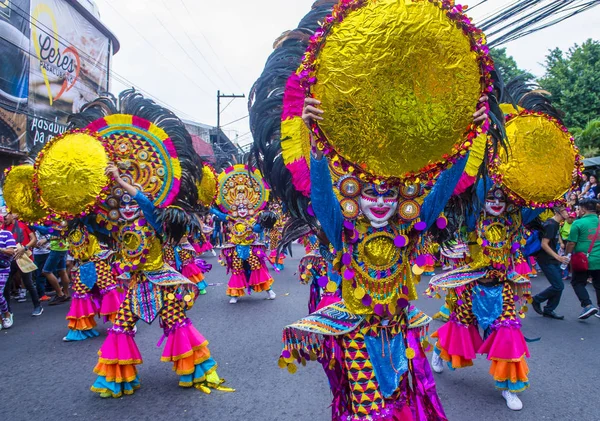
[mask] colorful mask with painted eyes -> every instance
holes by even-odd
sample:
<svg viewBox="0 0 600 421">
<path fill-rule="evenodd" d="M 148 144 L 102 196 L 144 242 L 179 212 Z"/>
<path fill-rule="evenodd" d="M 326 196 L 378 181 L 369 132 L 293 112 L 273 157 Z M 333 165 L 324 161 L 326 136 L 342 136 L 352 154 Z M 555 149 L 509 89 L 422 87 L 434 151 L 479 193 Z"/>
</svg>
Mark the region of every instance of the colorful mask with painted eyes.
<svg viewBox="0 0 600 421">
<path fill-rule="evenodd" d="M 389 220 L 395 215 L 398 207 L 398 202 L 399 192 L 397 188 L 389 188 L 384 185 L 365 184 L 362 189 L 359 199 L 360 210 L 371 223 L 375 227 L 381 227 L 387 225 Z"/>
<path fill-rule="evenodd" d="M 379 184 L 365 183 L 356 177 L 347 175 L 340 178 L 336 185 L 337 189 L 341 198 L 340 203 L 343 214 L 346 219 L 353 220 L 362 215 L 369 220 L 374 227 L 384 227 L 393 216 L 397 216 L 400 223 L 404 224 L 413 222 L 419 217 L 421 198 L 423 190 L 420 184 L 414 184 L 398 187 L 391 187 L 385 183 Z"/>
<path fill-rule="evenodd" d="M 246 218 L 255 216 L 261 210 L 266 206 L 269 196 L 269 192 L 263 178 L 258 170 L 250 171 L 246 165 L 239 164 L 228 168 L 221 172 L 218 181 L 218 191 L 216 203 L 220 207 L 222 211 L 230 215 L 235 218 Z"/>
<path fill-rule="evenodd" d="M 237 215 L 242 218 L 244 218 L 247 216 L 248 216 L 249 211 L 247 206 L 245 206 L 247 205 L 243 203 L 237 206 Z"/>
<path fill-rule="evenodd" d="M 101 207 L 106 215 L 108 221 L 114 224 L 120 221 L 130 222 L 140 217 L 141 211 L 136 201 L 119 186 L 115 186 L 110 191 L 105 201 Z M 133 185 L 141 191 L 141 186 L 134 184 L 133 181 L 129 175 L 122 175 L 122 178 L 128 183 Z"/>
<path fill-rule="evenodd" d="M 486 195 L 485 206 L 485 211 L 486 213 L 494 216 L 498 216 L 505 212 L 507 207 L 506 197 L 503 191 L 499 188 L 494 188 Z"/>
</svg>

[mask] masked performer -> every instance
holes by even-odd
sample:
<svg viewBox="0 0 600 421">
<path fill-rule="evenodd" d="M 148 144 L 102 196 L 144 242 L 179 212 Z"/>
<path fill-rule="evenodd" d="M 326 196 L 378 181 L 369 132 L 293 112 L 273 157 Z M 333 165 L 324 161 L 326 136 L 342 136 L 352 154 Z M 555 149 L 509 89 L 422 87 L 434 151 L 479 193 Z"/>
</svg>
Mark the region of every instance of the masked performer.
<svg viewBox="0 0 600 421">
<path fill-rule="evenodd" d="M 129 89 L 121 94 L 118 101 L 112 96 L 102 97 L 84 106 L 81 113 L 71 116 L 70 126 L 84 128 L 56 138 L 46 146 L 36 161 L 36 186 L 45 205 L 59 215 L 71 216 L 96 211 L 99 228 L 111 234 L 117 246 L 116 266 L 122 277 L 129 278 L 128 290 L 106 339 L 99 352 L 99 359 L 94 371 L 99 375 L 91 389 L 104 397 L 117 397 L 134 392 L 140 385 L 136 366 L 143 362 L 135 340 L 135 325 L 140 319 L 150 324 L 158 317 L 167 341 L 160 360 L 172 363 L 181 387 L 194 387 L 206 393 L 213 389 L 226 390 L 216 371 L 217 366 L 208 349 L 207 342 L 186 316 L 186 312 L 193 304 L 198 290 L 195 284 L 164 263 L 163 245 L 166 241 L 176 245 L 187 231 L 185 215 L 195 213 L 198 200 L 196 184 L 201 181 L 202 164 L 191 147 L 191 139 L 182 122 L 172 113 Z M 57 178 L 57 171 L 64 169 L 67 157 L 70 161 L 69 171 Z"/>
<path fill-rule="evenodd" d="M 277 200 L 272 200 L 268 206 L 269 211 L 274 213 L 276 220 L 274 226 L 266 232 L 268 237 L 267 245 L 269 252 L 269 259 L 275 270 L 280 271 L 284 269 L 284 262 L 286 254 L 286 251 L 279 246 L 282 236 L 284 228 L 289 219 L 283 208 L 281 202 Z"/>
<path fill-rule="evenodd" d="M 281 198 L 294 218 L 308 219 L 315 215 L 336 252 L 335 269 L 341 276 L 342 301 L 324 308 L 285 328 L 283 335 L 284 349 L 278 364 L 293 373 L 296 369 L 295 361 L 318 360 L 325 368 L 333 394 L 332 413 L 333 420 L 447 420 L 439 400 L 424 352 L 426 331 L 430 319 L 409 303 L 416 298 L 415 283 L 424 269 L 421 248 L 425 231 L 432 227 L 445 228 L 445 219 L 438 217 L 463 172 L 466 150 L 481 129 L 472 123 L 474 111 L 477 122 L 486 120 L 487 97 L 481 97 L 481 80 L 488 90 L 489 79 L 485 70 L 491 66 L 479 35 L 459 9 L 440 3 L 382 0 L 337 3 L 319 1 L 297 29 L 280 37 L 263 73 L 252 90 L 251 126 L 254 136 L 253 163 L 261 169 L 276 196 Z M 448 127 L 448 131 L 432 133 L 427 127 Z M 444 121 L 433 124 L 431 112 Z M 419 23 L 432 20 L 437 24 L 430 27 Z M 461 67 L 450 64 L 460 56 Z M 278 117 L 282 120 L 279 126 L 272 119 Z M 409 40 L 408 34 L 422 38 Z M 445 87 L 442 97 L 437 87 Z M 317 21 L 326 22 L 319 29 Z"/>
<path fill-rule="evenodd" d="M 527 358 L 529 351 L 521 330 L 520 318 L 524 318 L 527 310 L 526 301 L 531 299 L 529 281 L 517 273 L 519 251 L 525 243 L 526 230 L 524 226 L 540 213 L 542 208 L 555 206 L 572 186 L 573 180 L 579 171 L 580 160 L 572 139 L 545 97 L 538 92 L 518 92 L 511 97 L 521 105 L 527 106 L 529 110 L 520 107 L 507 116 L 506 131 L 510 147 L 499 151 L 498 156 L 479 161 L 481 166 L 488 164 L 492 179 L 483 179 L 473 186 L 478 198 L 467 216 L 471 261 L 468 265 L 430 279 L 430 292 L 447 291 L 452 312 L 449 321 L 434 334 L 438 339 L 432 359 L 432 368 L 438 373 L 442 372 L 446 361 L 452 369 L 472 366 L 477 353 L 486 354 L 491 363 L 490 373 L 511 410 L 521 410 L 523 405 L 517 394 L 529 387 Z M 540 161 L 554 169 L 549 173 L 538 170 Z M 485 336 L 480 336 L 479 327 Z"/>
<path fill-rule="evenodd" d="M 287 248 L 293 241 L 301 240 L 305 248 L 306 255 L 301 258 L 298 268 L 299 281 L 303 284 L 308 285 L 310 289 L 308 306 L 309 314 L 329 305 L 341 301 L 341 277 L 333 266 L 335 256 L 330 243 L 322 229 L 298 218 L 292 218 L 284 228 L 279 248 Z"/>
<path fill-rule="evenodd" d="M 434 256 L 439 248 L 439 245 L 432 240 L 431 236 L 425 236 L 424 244 L 422 248 L 424 253 L 424 263 L 423 267 L 424 271 L 423 276 L 433 276 L 435 273 L 435 268 L 436 260 Z"/>
<path fill-rule="evenodd" d="M 122 286 L 118 280 L 112 266 L 112 259 L 113 251 L 102 247 L 96 234 L 86 226 L 83 221 L 78 221 L 69 229 L 69 251 L 76 261 L 78 265 L 74 271 L 71 286 L 73 290 L 73 295 L 70 308 L 67 316 L 69 332 L 62 340 L 67 341 L 78 341 L 97 336 L 98 332 L 94 328 L 96 324 L 94 317 L 97 313 L 103 318 L 105 323 L 109 321 L 114 324 L 121 303 L 124 297 Z"/>
<path fill-rule="evenodd" d="M 198 253 L 189 240 L 188 235 L 184 235 L 176 245 L 170 242 L 164 245 L 164 258 L 165 262 L 175 269 L 197 286 L 200 295 L 205 295 L 207 286 L 204 276 L 204 272 L 203 268 L 206 268 L 206 264 L 198 261 Z M 190 225 L 192 224 L 192 219 L 186 222 Z M 201 226 L 196 229 L 201 230 Z M 197 263 L 201 263 L 199 266 Z"/>
<path fill-rule="evenodd" d="M 271 288 L 273 281 L 266 264 L 267 258 L 265 244 L 259 241 L 259 236 L 265 228 L 271 228 L 274 222 L 273 214 L 262 211 L 267 203 L 269 192 L 262 178 L 258 172 L 249 172 L 246 165 L 237 165 L 226 169 L 219 175 L 219 184 L 217 202 L 222 211 L 212 208 L 211 212 L 224 222 L 229 224 L 229 235 L 228 242 L 222 249 L 221 258 L 231 275 L 228 285 L 227 294 L 230 298 L 230 303 L 234 304 L 247 293 L 267 291 L 267 299 L 272 300 L 276 298 L 276 294 Z"/>
<path fill-rule="evenodd" d="M 205 208 L 210 209 L 215 203 L 218 191 L 218 175 L 212 166 L 208 164 L 204 164 L 202 171 L 202 179 L 201 183 L 197 185 L 199 205 Z M 191 244 L 198 254 L 198 259 L 203 253 L 210 251 L 216 258 L 216 253 L 213 245 L 211 241 L 215 228 L 215 222 L 212 215 L 210 214 L 199 220 L 201 229 L 196 232 L 194 236 L 189 238 Z M 207 264 L 204 260 L 200 259 L 200 267 L 204 272 L 207 267 L 209 271 L 211 266 Z"/>
<path fill-rule="evenodd" d="M 442 269 L 445 270 L 456 269 L 457 267 L 464 266 L 468 261 L 468 246 L 459 237 L 445 244 L 440 249 L 440 258 L 442 265 Z"/>
<path fill-rule="evenodd" d="M 174 218 L 180 217 L 185 218 L 177 223 L 186 227 L 186 232 L 182 235 L 178 243 L 169 242 L 165 244 L 164 253 L 165 262 L 178 271 L 196 285 L 200 295 L 205 295 L 207 286 L 204 275 L 213 267 L 199 257 L 203 252 L 209 250 L 214 252 L 210 243 L 204 233 L 205 226 L 199 216 L 189 215 L 176 208 Z M 201 182 L 197 183 L 198 203 L 200 207 L 208 209 L 213 205 L 216 196 L 217 178 L 214 169 L 206 163 L 202 169 L 202 177 Z"/>
</svg>

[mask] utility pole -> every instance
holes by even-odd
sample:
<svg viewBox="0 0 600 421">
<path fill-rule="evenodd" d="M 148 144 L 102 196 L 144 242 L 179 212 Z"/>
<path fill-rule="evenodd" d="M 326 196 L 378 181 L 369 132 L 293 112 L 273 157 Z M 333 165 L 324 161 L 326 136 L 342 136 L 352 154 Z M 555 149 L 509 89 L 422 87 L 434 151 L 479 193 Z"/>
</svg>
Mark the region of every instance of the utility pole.
<svg viewBox="0 0 600 421">
<path fill-rule="evenodd" d="M 220 131 L 221 133 L 220 124 L 220 117 L 221 111 L 220 102 L 221 98 L 230 98 L 233 100 L 237 98 L 245 98 L 245 94 L 238 95 L 234 94 L 229 95 L 225 94 L 221 94 L 221 90 L 218 90 L 217 93 L 217 128 L 216 126 L 217 134 L 216 143 L 218 144 L 220 140 Z"/>
</svg>

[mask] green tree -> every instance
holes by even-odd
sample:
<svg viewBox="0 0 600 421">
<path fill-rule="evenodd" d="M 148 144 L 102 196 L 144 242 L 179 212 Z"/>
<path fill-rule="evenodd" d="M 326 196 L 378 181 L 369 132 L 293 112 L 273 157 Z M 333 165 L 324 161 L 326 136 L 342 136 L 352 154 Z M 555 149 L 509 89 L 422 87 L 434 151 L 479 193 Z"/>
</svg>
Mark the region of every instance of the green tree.
<svg viewBox="0 0 600 421">
<path fill-rule="evenodd" d="M 495 48 L 490 51 L 492 58 L 493 58 L 496 69 L 499 70 L 505 83 L 516 77 L 524 74 L 528 75 L 528 79 L 534 79 L 534 76 L 530 73 L 518 67 L 517 63 L 513 57 L 507 54 L 506 48 Z"/>
<path fill-rule="evenodd" d="M 553 105 L 565 112 L 564 123 L 571 128 L 577 127 L 581 128 L 586 127 L 587 123 L 600 117 L 600 41 L 589 39 L 581 45 L 576 44 L 565 53 L 559 49 L 550 50 L 545 63 L 546 73 L 544 77 L 538 80 L 539 84 L 552 94 Z M 589 146 L 600 146 L 599 142 L 598 144 Z"/>
<path fill-rule="evenodd" d="M 591 120 L 583 129 L 579 128 L 575 128 L 571 130 L 577 145 L 580 149 L 580 151 L 584 157 L 588 158 L 600 155 L 600 118 L 595 120 Z"/>
</svg>

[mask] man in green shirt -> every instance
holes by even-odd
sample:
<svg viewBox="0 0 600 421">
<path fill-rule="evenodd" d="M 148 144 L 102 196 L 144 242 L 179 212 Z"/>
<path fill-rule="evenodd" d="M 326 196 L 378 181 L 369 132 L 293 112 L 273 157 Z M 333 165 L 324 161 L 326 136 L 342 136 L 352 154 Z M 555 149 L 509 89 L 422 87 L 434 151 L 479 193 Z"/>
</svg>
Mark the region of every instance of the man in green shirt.
<svg viewBox="0 0 600 421">
<path fill-rule="evenodd" d="M 66 232 L 62 232 L 53 230 L 50 242 L 50 253 L 46 261 L 42 270 L 42 274 L 46 277 L 47 281 L 54 287 L 57 293 L 49 302 L 49 306 L 61 304 L 70 300 L 69 284 L 70 282 L 66 268 L 66 259 L 69 247 L 68 241 L 66 238 Z M 36 227 L 41 233 L 50 233 L 46 227 Z M 57 272 L 60 278 L 60 284 L 53 272 Z"/>
<path fill-rule="evenodd" d="M 588 292 L 586 288 L 587 284 L 587 279 L 591 276 L 593 285 L 596 291 L 597 303 L 600 304 L 600 234 L 588 256 L 589 270 L 580 272 L 573 271 L 572 286 L 581 303 L 582 309 L 578 319 L 586 319 L 594 315 L 598 316 L 598 308 L 593 306 Z M 568 239 L 568 243 L 566 249 L 567 254 L 576 253 L 581 252 L 587 254 L 592 241 L 596 234 L 599 227 L 599 219 L 596 213 L 596 200 L 589 199 L 585 199 L 580 202 L 581 211 L 583 212 L 581 217 L 572 224 Z"/>
</svg>

